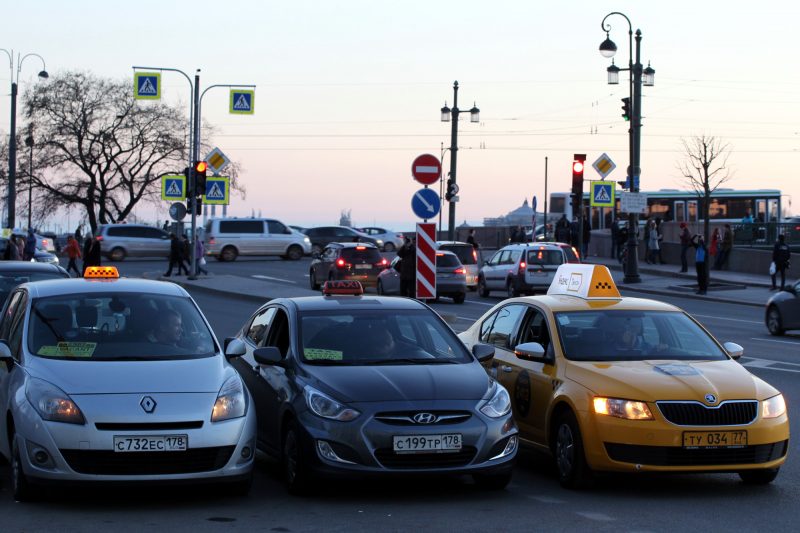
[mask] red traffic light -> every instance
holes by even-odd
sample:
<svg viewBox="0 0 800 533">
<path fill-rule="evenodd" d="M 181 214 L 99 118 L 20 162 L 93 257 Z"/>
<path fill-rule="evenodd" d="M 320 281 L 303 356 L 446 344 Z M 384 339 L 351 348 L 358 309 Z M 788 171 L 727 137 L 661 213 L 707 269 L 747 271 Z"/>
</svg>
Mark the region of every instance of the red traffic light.
<svg viewBox="0 0 800 533">
<path fill-rule="evenodd" d="M 207 162 L 203 161 L 198 161 L 195 165 L 195 171 L 199 173 L 203 173 L 207 171 L 208 167 L 208 166 Z"/>
<path fill-rule="evenodd" d="M 573 164 L 573 172 L 576 173 L 582 173 L 584 169 L 584 165 L 582 161 L 574 161 Z"/>
</svg>

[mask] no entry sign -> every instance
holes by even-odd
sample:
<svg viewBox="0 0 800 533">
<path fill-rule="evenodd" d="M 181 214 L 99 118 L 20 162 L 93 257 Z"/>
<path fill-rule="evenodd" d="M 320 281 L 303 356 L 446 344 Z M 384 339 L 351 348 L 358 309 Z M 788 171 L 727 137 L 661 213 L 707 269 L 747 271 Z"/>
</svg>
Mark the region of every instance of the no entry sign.
<svg viewBox="0 0 800 533">
<path fill-rule="evenodd" d="M 436 156 L 429 154 L 422 154 L 416 158 L 412 164 L 412 175 L 415 180 L 425 185 L 430 185 L 438 181 L 441 175 L 441 164 Z"/>
<path fill-rule="evenodd" d="M 416 259 L 417 263 L 416 268 L 416 294 L 418 299 L 431 299 L 436 297 L 436 256 L 435 237 L 436 225 L 432 223 L 418 223 L 416 234 Z"/>
</svg>

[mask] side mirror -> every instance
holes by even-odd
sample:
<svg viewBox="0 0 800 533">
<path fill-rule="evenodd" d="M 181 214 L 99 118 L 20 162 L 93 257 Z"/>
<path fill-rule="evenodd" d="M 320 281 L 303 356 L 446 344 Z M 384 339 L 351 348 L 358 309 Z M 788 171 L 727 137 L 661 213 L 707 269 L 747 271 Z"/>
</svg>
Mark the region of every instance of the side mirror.
<svg viewBox="0 0 800 533">
<path fill-rule="evenodd" d="M 246 354 L 247 350 L 245 345 L 243 341 L 237 338 L 225 338 L 224 348 L 225 358 L 230 359 L 240 357 Z"/>
<path fill-rule="evenodd" d="M 472 348 L 472 354 L 476 357 L 478 361 L 482 363 L 490 360 L 494 357 L 495 351 L 495 346 L 481 343 L 477 343 Z"/>
<path fill-rule="evenodd" d="M 727 342 L 723 344 L 723 347 L 726 351 L 734 360 L 738 360 L 742 356 L 744 351 L 743 347 L 735 343 L 731 342 Z"/>
<path fill-rule="evenodd" d="M 282 354 L 278 348 L 273 346 L 261 347 L 254 350 L 253 355 L 257 363 L 261 365 L 275 365 L 280 364 L 283 360 Z"/>
<path fill-rule="evenodd" d="M 528 342 L 516 346 L 514 350 L 515 354 L 519 359 L 537 362 L 549 362 L 545 356 L 545 351 L 543 346 L 537 342 Z"/>
</svg>

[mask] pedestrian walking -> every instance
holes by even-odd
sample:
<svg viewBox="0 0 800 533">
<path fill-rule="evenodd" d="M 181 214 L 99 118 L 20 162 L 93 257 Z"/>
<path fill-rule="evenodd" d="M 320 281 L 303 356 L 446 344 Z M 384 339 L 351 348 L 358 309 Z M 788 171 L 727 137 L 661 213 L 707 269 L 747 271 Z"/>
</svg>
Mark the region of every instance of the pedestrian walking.
<svg viewBox="0 0 800 533">
<path fill-rule="evenodd" d="M 23 256 L 23 260 L 28 261 L 34 258 L 36 250 L 37 239 L 33 229 L 29 227 L 27 237 L 25 243 Z"/>
<path fill-rule="evenodd" d="M 88 237 L 85 242 L 83 252 L 83 266 L 82 275 L 84 275 L 88 267 L 95 266 L 101 266 L 101 256 L 102 258 L 100 242 L 97 237 Z"/>
<path fill-rule="evenodd" d="M 467 243 L 472 245 L 473 248 L 476 252 L 479 248 L 479 245 L 476 240 L 475 237 L 475 232 L 474 228 L 469 230 L 467 239 L 466 240 Z"/>
<path fill-rule="evenodd" d="M 67 268 L 67 273 L 70 273 L 73 269 L 77 277 L 81 277 L 82 273 L 77 266 L 76 260 L 82 258 L 81 250 L 76 238 L 71 235 L 67 239 L 66 251 L 69 261 Z"/>
<path fill-rule="evenodd" d="M 556 224 L 555 233 L 555 241 L 570 244 L 570 224 L 567 218 L 566 214 L 562 214 L 562 216 Z"/>
<path fill-rule="evenodd" d="M 786 270 L 789 268 L 791 251 L 789 246 L 786 244 L 784 234 L 780 234 L 777 241 L 774 246 L 773 250 L 772 259 L 774 266 L 774 270 L 771 269 L 771 275 L 772 285 L 771 290 L 777 290 L 776 277 L 778 273 L 780 273 L 781 279 L 780 291 L 785 289 Z"/>
<path fill-rule="evenodd" d="M 208 276 L 209 272 L 204 268 L 202 268 L 206 265 L 205 254 L 205 247 L 202 239 L 197 238 L 195 242 L 195 251 L 196 271 L 195 275 L 199 275 L 201 273 Z"/>
<path fill-rule="evenodd" d="M 5 249 L 3 255 L 4 260 L 18 261 L 22 259 L 22 255 L 20 254 L 20 250 L 16 239 L 12 234 L 9 238 Z"/>
<path fill-rule="evenodd" d="M 181 275 L 183 271 L 187 276 L 190 272 L 185 268 L 183 260 L 183 245 L 181 241 L 174 233 L 170 233 L 170 243 L 169 264 L 167 272 L 163 275 L 169 278 L 172 274 L 173 267 L 177 267 L 178 270 L 177 275 Z"/>
<path fill-rule="evenodd" d="M 400 295 L 408 297 L 415 298 L 416 278 L 416 252 L 415 239 L 412 237 L 404 242 L 404 244 L 398 249 L 397 254 L 401 258 L 400 281 Z"/>
<path fill-rule="evenodd" d="M 190 263 L 191 265 L 192 254 L 191 247 L 191 243 L 186 234 L 181 236 L 181 259 L 184 268 L 188 276 L 189 268 Z"/>
<path fill-rule="evenodd" d="M 719 251 L 721 236 L 719 228 L 715 228 L 712 234 L 710 247 L 709 248 L 709 255 L 711 256 L 709 260 L 709 264 L 716 263 L 716 258 Z"/>
<path fill-rule="evenodd" d="M 579 243 L 579 225 L 578 218 L 574 216 L 574 219 L 570 225 L 570 242 L 573 247 L 577 247 Z"/>
<path fill-rule="evenodd" d="M 707 251 L 703 236 L 698 234 L 693 237 L 690 244 L 695 247 L 695 264 L 696 268 L 698 289 L 695 293 L 703 295 L 706 294 L 708 286 Z"/>
<path fill-rule="evenodd" d="M 662 254 L 663 247 L 662 243 L 664 237 L 662 229 L 662 219 L 658 216 L 655 221 L 655 225 L 657 233 L 658 247 L 656 251 L 656 255 L 659 264 L 665 264 Z"/>
<path fill-rule="evenodd" d="M 715 265 L 715 270 L 721 270 L 726 268 L 733 244 L 733 233 L 730 224 L 725 224 L 725 226 L 721 233 L 722 236 Z"/>
<path fill-rule="evenodd" d="M 648 260 L 647 263 L 656 264 L 658 259 L 658 255 L 660 247 L 659 240 L 659 234 L 655 220 L 651 219 L 648 223 L 646 234 Z"/>
<path fill-rule="evenodd" d="M 79 246 L 82 244 L 83 237 L 82 235 L 81 228 L 82 224 L 79 224 L 74 233 L 74 237 L 76 240 Z"/>
<path fill-rule="evenodd" d="M 689 249 L 691 245 L 691 236 L 687 225 L 685 222 L 681 222 L 680 225 L 681 230 L 680 234 L 681 254 L 681 268 L 680 272 L 684 273 L 688 272 L 688 263 L 687 254 Z"/>
</svg>

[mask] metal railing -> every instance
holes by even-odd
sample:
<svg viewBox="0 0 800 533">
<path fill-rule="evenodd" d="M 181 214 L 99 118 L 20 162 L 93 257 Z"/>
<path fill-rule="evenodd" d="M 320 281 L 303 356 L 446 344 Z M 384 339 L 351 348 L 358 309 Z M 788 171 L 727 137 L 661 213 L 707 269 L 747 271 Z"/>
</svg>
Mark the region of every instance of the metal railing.
<svg viewBox="0 0 800 533">
<path fill-rule="evenodd" d="M 735 224 L 731 224 L 731 228 L 734 236 L 734 246 L 767 247 L 771 248 L 778 239 L 778 235 L 783 234 L 787 243 L 796 245 L 800 245 L 800 222 L 788 223 L 781 223 L 769 222 L 771 223 Z"/>
</svg>

